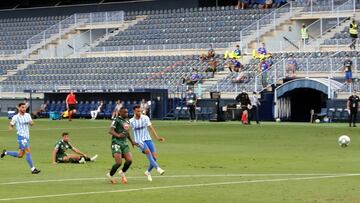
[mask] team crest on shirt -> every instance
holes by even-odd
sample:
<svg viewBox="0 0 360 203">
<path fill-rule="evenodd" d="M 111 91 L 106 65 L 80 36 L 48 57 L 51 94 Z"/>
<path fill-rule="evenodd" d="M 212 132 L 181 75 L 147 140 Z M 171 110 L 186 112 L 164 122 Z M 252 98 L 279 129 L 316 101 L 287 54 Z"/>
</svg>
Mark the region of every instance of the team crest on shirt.
<svg viewBox="0 0 360 203">
<path fill-rule="evenodd" d="M 123 126 L 124 130 L 129 130 L 130 128 L 129 124 L 125 123 L 124 124 Z"/>
</svg>

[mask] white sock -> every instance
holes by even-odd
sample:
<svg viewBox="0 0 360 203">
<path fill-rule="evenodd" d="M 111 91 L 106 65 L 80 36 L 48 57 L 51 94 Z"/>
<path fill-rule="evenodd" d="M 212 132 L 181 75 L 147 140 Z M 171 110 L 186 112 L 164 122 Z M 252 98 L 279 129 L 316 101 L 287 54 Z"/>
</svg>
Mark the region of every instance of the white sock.
<svg viewBox="0 0 360 203">
<path fill-rule="evenodd" d="M 5 155 L 7 155 L 7 151 L 6 150 Z"/>
<path fill-rule="evenodd" d="M 33 170 L 37 169 L 33 166 L 31 169 L 31 171 L 35 171 Z"/>
</svg>

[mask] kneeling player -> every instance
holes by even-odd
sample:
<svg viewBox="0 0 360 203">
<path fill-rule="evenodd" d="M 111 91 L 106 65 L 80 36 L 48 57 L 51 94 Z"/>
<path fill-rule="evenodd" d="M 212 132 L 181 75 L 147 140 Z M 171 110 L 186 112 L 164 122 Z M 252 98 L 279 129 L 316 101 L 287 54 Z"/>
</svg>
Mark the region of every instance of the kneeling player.
<svg viewBox="0 0 360 203">
<path fill-rule="evenodd" d="M 63 133 L 62 134 L 62 139 L 55 144 L 55 147 L 52 153 L 52 160 L 53 164 L 60 163 L 86 163 L 86 161 L 95 161 L 97 157 L 97 155 L 94 156 L 90 158 L 79 150 L 71 145 L 69 142 L 69 134 L 65 132 Z M 77 154 L 66 154 L 66 149 L 70 149 Z"/>
</svg>

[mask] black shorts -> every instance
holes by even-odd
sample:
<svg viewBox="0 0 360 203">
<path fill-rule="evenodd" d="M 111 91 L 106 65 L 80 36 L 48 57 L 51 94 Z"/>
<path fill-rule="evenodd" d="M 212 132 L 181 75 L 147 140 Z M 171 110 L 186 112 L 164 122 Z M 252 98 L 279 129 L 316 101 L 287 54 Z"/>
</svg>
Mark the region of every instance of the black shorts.
<svg viewBox="0 0 360 203">
<path fill-rule="evenodd" d="M 241 109 L 243 111 L 248 111 L 248 107 L 246 106 L 242 106 Z"/>
<path fill-rule="evenodd" d="M 68 105 L 69 107 L 69 111 L 71 111 L 75 109 L 76 109 L 76 105 L 74 104 L 70 104 Z"/>
<path fill-rule="evenodd" d="M 355 39 L 359 37 L 358 36 L 357 34 L 350 34 L 351 38 Z"/>
</svg>

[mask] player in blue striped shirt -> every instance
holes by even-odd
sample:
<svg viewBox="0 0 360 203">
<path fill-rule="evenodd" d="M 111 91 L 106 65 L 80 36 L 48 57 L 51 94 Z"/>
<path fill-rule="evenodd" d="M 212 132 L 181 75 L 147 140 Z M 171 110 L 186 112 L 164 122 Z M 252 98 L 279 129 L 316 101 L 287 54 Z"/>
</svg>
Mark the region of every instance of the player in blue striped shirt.
<svg viewBox="0 0 360 203">
<path fill-rule="evenodd" d="M 129 120 L 132 130 L 134 138 L 134 140 L 136 144 L 146 156 L 149 161 L 150 164 L 148 169 L 145 173 L 149 181 L 152 181 L 151 173 L 150 173 L 153 168 L 154 168 L 158 171 L 157 172 L 163 175 L 165 171 L 162 169 L 160 167 L 156 161 L 157 153 L 156 155 L 156 150 L 151 137 L 148 129 L 150 129 L 151 130 L 153 135 L 157 140 L 161 142 L 165 141 L 166 140 L 162 137 L 158 136 L 158 135 L 155 129 L 152 125 L 148 116 L 144 115 L 142 115 L 141 111 L 142 111 L 139 105 L 137 105 L 133 107 L 134 113 L 134 117 Z"/>
<path fill-rule="evenodd" d="M 13 116 L 13 117 L 9 125 L 9 131 L 12 131 L 14 126 L 17 130 L 17 138 L 19 146 L 19 150 L 18 152 L 14 151 L 6 151 L 5 148 L 0 156 L 2 158 L 7 155 L 19 158 L 21 158 L 25 155 L 27 161 L 29 166 L 30 166 L 32 173 L 32 174 L 36 174 L 40 173 L 40 170 L 36 169 L 33 163 L 31 156 L 30 150 L 29 135 L 30 137 L 29 130 L 29 125 L 33 126 L 33 121 L 30 115 L 31 114 L 26 113 L 26 108 L 27 108 L 25 103 L 19 103 L 18 105 L 18 109 L 19 113 Z"/>
</svg>

